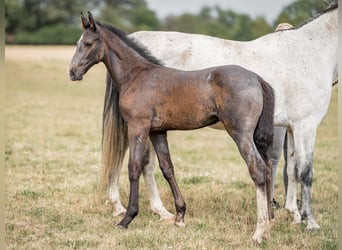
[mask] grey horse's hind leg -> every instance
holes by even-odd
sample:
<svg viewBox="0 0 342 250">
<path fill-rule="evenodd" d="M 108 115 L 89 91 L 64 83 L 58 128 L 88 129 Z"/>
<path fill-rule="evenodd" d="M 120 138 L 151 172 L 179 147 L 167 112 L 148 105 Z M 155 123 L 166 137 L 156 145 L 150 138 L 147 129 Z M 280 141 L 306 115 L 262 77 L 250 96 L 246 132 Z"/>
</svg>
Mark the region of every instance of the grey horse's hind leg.
<svg viewBox="0 0 342 250">
<path fill-rule="evenodd" d="M 307 229 L 311 230 L 320 228 L 313 216 L 311 205 L 311 190 L 313 174 L 312 166 L 314 143 L 316 135 L 316 130 L 308 128 L 305 126 L 298 126 L 294 128 L 292 133 L 288 133 L 288 162 L 287 171 L 289 179 L 285 208 L 294 214 L 294 223 L 299 223 L 305 220 L 307 221 Z M 300 215 L 297 207 L 296 192 L 296 187 L 297 181 L 300 181 L 302 194 L 302 205 Z"/>
<path fill-rule="evenodd" d="M 275 200 L 274 195 L 274 189 L 276 178 L 276 174 L 277 166 L 281 157 L 282 151 L 284 144 L 284 140 L 286 132 L 287 127 L 275 126 L 274 128 L 273 145 L 270 157 L 272 164 L 272 201 L 273 205 L 276 209 L 280 207 L 279 203 Z"/>
<path fill-rule="evenodd" d="M 148 140 L 147 146 L 147 150 L 144 162 L 143 169 L 143 175 L 146 187 L 149 194 L 150 204 L 152 211 L 160 216 L 160 220 L 164 222 L 172 221 L 173 223 L 175 216 L 166 209 L 163 204 L 161 200 L 155 179 L 154 173 L 155 163 L 155 152 L 153 148 L 152 144 L 150 140 Z"/>
<path fill-rule="evenodd" d="M 283 148 L 284 154 L 283 153 L 284 157 L 284 161 L 283 176 L 283 180 L 285 192 L 285 196 L 286 196 L 288 187 L 288 183 L 287 166 L 287 144 L 288 146 L 287 141 L 287 133 L 285 133 L 284 146 L 284 150 Z"/>
</svg>

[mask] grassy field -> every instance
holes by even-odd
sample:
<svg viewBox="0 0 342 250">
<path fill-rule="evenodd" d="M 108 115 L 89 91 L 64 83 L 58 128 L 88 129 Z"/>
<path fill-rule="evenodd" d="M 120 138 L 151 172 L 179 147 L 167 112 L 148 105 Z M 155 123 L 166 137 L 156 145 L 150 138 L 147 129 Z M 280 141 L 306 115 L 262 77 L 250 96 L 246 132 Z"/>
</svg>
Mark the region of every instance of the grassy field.
<svg viewBox="0 0 342 250">
<path fill-rule="evenodd" d="M 247 169 L 231 139 L 222 131 L 208 129 L 186 132 L 169 132 L 170 146 L 178 182 L 187 203 L 186 227 L 180 228 L 159 222 L 159 217 L 151 212 L 145 187 L 141 180 L 140 203 L 140 212 L 127 231 L 114 228 L 121 219 L 112 217 L 110 208 L 104 201 L 104 197 L 98 200 L 97 191 L 101 159 L 101 119 L 104 93 L 105 69 L 103 65 L 98 65 L 86 75 L 83 81 L 75 83 L 68 80 L 66 70 L 74 49 L 69 47 L 6 47 L 6 98 L 5 102 L 6 128 L 5 154 L 6 160 L 6 249 L 246 249 L 255 248 L 251 240 L 256 221 L 256 211 L 255 190 Z M 314 179 L 312 193 L 312 205 L 314 214 L 321 227 L 321 231 L 307 232 L 304 225 L 292 225 L 292 217 L 282 208 L 275 211 L 275 220 L 269 240 L 256 248 L 264 249 L 337 249 L 337 199 L 338 195 L 337 140 L 337 87 L 334 87 L 329 112 L 319 128 L 316 143 L 314 161 Z M 156 176 L 162 199 L 169 210 L 174 211 L 173 199 L 169 188 L 158 169 Z M 128 185 L 127 168 L 123 167 L 121 181 L 122 202 L 127 205 L 128 195 Z M 282 181 L 282 167 L 279 167 L 276 186 L 276 198 L 283 206 L 284 196 Z"/>
</svg>

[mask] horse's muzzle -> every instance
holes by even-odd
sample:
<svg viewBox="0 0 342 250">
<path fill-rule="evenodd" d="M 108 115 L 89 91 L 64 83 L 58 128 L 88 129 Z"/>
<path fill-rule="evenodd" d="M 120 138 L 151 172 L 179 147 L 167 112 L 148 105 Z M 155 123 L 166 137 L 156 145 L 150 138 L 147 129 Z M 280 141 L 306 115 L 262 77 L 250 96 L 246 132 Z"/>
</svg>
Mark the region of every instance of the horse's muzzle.
<svg viewBox="0 0 342 250">
<path fill-rule="evenodd" d="M 74 71 L 76 70 L 70 69 L 69 70 L 69 77 L 71 81 L 79 81 L 83 79 L 83 74 L 76 74 L 78 73 Z"/>
</svg>

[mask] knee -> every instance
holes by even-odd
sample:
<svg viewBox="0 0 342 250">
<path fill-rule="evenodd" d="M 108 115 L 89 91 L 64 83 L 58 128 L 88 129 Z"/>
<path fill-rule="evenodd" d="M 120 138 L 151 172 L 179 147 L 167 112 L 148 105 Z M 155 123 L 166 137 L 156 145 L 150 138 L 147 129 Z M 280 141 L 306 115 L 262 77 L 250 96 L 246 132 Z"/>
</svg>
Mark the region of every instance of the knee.
<svg viewBox="0 0 342 250">
<path fill-rule="evenodd" d="M 301 172 L 299 178 L 300 176 L 300 179 L 301 183 L 307 186 L 311 186 L 312 184 L 313 173 L 311 165 L 305 165 L 304 169 Z"/>
<path fill-rule="evenodd" d="M 259 170 L 257 171 L 251 172 L 250 174 L 253 181 L 256 186 L 264 186 L 266 183 L 266 172 L 261 170 Z"/>
<path fill-rule="evenodd" d="M 281 155 L 281 150 L 273 148 L 270 153 L 270 158 L 272 162 L 273 167 L 275 164 L 275 167 L 278 163 L 280 159 Z"/>
<path fill-rule="evenodd" d="M 266 184 L 267 174 L 268 170 L 271 170 L 272 165 L 266 166 L 265 162 L 261 159 L 255 159 L 257 160 L 253 163 L 255 164 L 248 164 L 249 170 L 250 175 L 253 181 L 256 186 L 263 186 Z M 267 168 L 269 167 L 270 169 Z M 269 172 L 270 174 L 270 171 Z"/>
<path fill-rule="evenodd" d="M 132 182 L 138 182 L 141 174 L 141 170 L 131 170 L 133 171 L 129 171 L 129 181 Z"/>
</svg>

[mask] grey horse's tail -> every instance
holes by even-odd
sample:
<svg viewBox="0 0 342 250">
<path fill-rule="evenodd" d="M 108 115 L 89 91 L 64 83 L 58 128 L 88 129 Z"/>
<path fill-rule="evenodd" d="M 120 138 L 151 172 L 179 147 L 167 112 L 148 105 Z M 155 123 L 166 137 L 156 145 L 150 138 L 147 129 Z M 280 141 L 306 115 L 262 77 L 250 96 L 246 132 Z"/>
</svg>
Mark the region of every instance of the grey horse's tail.
<svg viewBox="0 0 342 250">
<path fill-rule="evenodd" d="M 102 194 L 110 181 L 114 176 L 118 176 L 128 147 L 127 127 L 120 113 L 119 106 L 119 99 L 118 92 L 115 86 L 114 81 L 111 77 L 107 71 L 106 84 L 106 89 L 104 102 L 103 117 L 102 140 L 102 167 L 99 190 Z"/>
<path fill-rule="evenodd" d="M 272 199 L 272 165 L 270 159 L 270 153 L 272 149 L 274 124 L 273 126 L 274 109 L 275 101 L 274 92 L 271 86 L 267 82 L 260 78 L 260 82 L 263 92 L 263 109 L 256 127 L 253 138 L 258 151 L 263 159 L 267 167 L 266 174 L 266 186 L 268 199 L 269 203 L 268 206 L 269 214 L 270 218 L 273 218 Z"/>
</svg>

